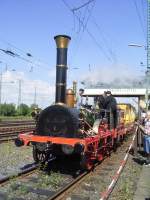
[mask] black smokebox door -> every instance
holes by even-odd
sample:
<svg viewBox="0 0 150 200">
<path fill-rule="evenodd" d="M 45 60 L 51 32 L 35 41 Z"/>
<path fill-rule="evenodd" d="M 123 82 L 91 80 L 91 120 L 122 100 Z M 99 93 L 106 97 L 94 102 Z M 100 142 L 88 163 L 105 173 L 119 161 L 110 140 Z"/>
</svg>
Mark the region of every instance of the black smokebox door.
<svg viewBox="0 0 150 200">
<path fill-rule="evenodd" d="M 48 107 L 44 110 L 41 112 L 37 126 L 37 134 L 42 135 L 48 136 L 63 137 L 74 137 L 78 130 L 78 119 L 74 113 L 73 114 L 72 110 L 65 106 L 58 105 L 54 105 Z"/>
</svg>

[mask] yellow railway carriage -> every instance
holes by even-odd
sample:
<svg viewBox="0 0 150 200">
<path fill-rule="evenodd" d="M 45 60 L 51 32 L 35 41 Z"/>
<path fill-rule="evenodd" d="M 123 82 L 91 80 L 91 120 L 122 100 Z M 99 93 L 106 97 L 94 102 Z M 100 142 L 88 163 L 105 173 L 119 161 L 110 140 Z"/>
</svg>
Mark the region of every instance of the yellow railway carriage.
<svg viewBox="0 0 150 200">
<path fill-rule="evenodd" d="M 136 111 L 134 107 L 130 104 L 127 104 L 121 103 L 119 104 L 118 105 L 118 109 L 121 110 L 121 118 L 124 122 L 126 126 L 127 125 L 131 124 L 135 121 L 136 115 Z"/>
</svg>

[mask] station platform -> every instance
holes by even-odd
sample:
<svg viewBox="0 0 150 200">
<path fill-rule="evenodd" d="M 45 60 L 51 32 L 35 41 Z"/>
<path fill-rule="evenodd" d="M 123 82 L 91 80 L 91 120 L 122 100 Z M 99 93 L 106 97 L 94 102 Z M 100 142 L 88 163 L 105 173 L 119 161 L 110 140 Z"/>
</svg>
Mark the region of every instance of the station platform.
<svg viewBox="0 0 150 200">
<path fill-rule="evenodd" d="M 138 182 L 137 187 L 133 200 L 150 200 L 150 165 L 143 165 L 142 169 L 141 174 L 139 174 L 140 177 Z"/>
</svg>

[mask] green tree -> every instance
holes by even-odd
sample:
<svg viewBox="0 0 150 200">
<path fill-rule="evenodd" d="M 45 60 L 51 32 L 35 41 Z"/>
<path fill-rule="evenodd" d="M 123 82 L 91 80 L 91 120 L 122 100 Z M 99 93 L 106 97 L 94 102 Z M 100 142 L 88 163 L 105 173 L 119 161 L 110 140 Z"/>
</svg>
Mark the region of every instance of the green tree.
<svg viewBox="0 0 150 200">
<path fill-rule="evenodd" d="M 5 116 L 15 116 L 16 114 L 16 110 L 15 105 L 11 103 L 12 104 L 8 104 L 4 103 L 5 104 L 1 104 L 0 107 L 0 115 Z"/>
<path fill-rule="evenodd" d="M 21 115 L 26 116 L 30 114 L 30 109 L 28 105 L 21 103 L 23 104 L 21 104 L 17 107 L 17 111 L 18 115 Z"/>
</svg>

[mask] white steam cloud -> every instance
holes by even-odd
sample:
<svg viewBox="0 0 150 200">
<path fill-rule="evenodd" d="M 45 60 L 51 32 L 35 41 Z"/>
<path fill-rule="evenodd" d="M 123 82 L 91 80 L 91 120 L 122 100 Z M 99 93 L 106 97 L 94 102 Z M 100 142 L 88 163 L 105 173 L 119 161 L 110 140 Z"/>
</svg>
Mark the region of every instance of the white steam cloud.
<svg viewBox="0 0 150 200">
<path fill-rule="evenodd" d="M 120 87 L 133 87 L 138 86 L 140 87 L 142 83 L 141 82 L 142 80 L 140 76 L 139 78 L 139 74 L 137 74 L 133 68 L 131 68 L 124 66 L 116 66 L 114 67 L 97 67 L 97 69 L 95 71 L 89 72 L 82 77 L 82 79 L 88 87 L 88 85 L 96 85 L 101 86 L 105 85 L 105 86 L 117 88 Z"/>
</svg>

